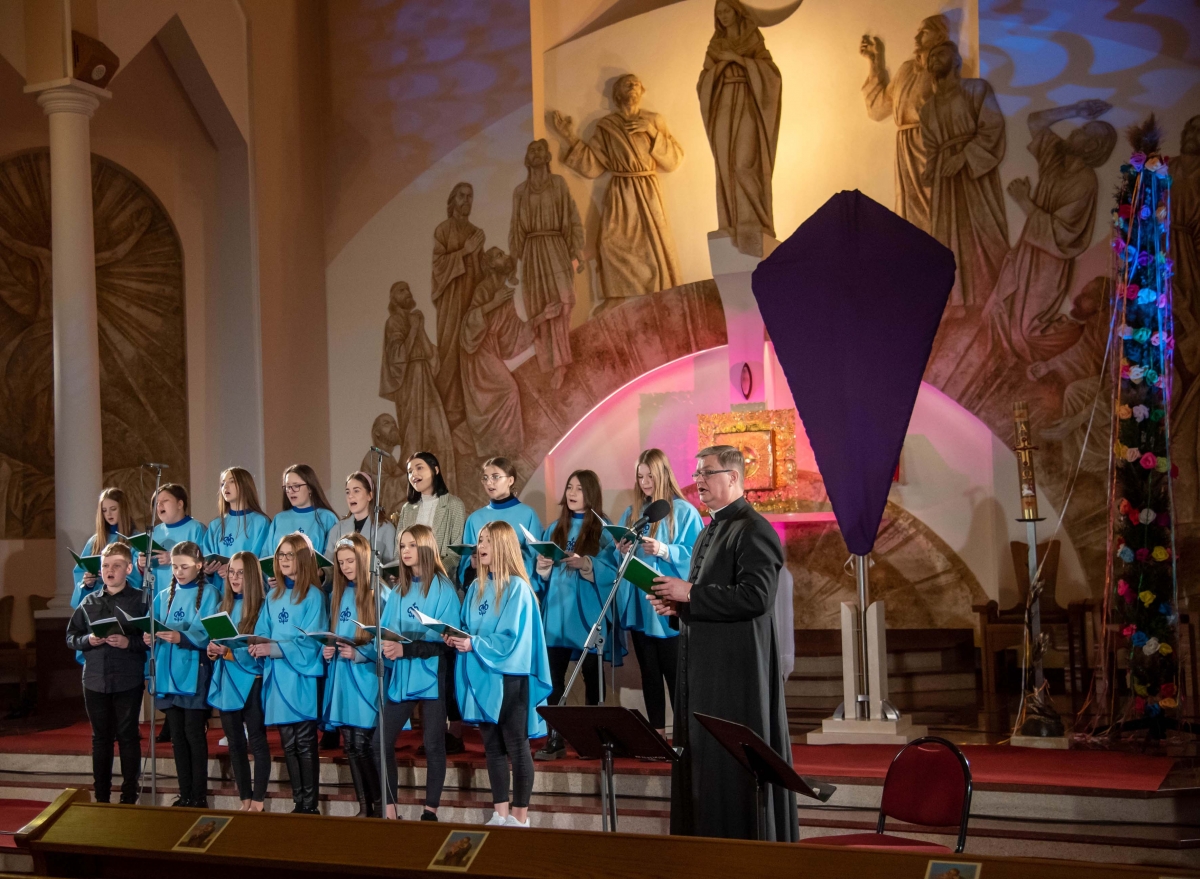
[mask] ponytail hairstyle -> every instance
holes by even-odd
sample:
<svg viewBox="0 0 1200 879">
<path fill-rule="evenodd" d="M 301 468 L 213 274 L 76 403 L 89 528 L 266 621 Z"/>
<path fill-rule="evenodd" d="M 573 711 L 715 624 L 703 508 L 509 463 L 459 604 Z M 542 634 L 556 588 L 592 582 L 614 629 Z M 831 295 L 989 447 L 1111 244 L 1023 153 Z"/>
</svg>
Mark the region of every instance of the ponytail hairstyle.
<svg viewBox="0 0 1200 879">
<path fill-rule="evenodd" d="M 239 561 L 243 566 L 243 600 L 242 615 L 238 625 L 238 634 L 253 634 L 263 601 L 265 592 L 261 569 L 257 558 L 252 552 L 240 551 L 231 557 L 230 562 Z M 220 610 L 231 614 L 235 603 L 235 595 L 226 576 Z"/>
<path fill-rule="evenodd" d="M 283 473 L 283 480 L 286 481 L 287 476 L 292 473 L 296 474 L 306 485 L 310 492 L 310 501 L 313 506 L 334 512 L 324 492 L 316 473 L 310 465 L 301 463 L 292 465 L 286 468 Z M 282 510 L 289 510 L 293 508 L 288 497 L 286 489 L 282 489 Z"/>
<path fill-rule="evenodd" d="M 585 515 L 575 542 L 573 551 L 580 556 L 595 556 L 599 551 L 603 525 L 606 521 L 603 506 L 602 490 L 598 476 L 592 470 L 576 470 L 568 476 L 567 484 L 573 478 L 578 480 L 582 488 L 585 504 Z M 560 515 L 550 539 L 561 548 L 566 551 L 573 511 L 568 506 L 565 487 L 560 502 Z"/>
<path fill-rule="evenodd" d="M 479 590 L 481 595 L 489 576 L 493 579 L 495 591 L 495 612 L 499 615 L 504 593 L 513 580 L 520 580 L 529 585 L 528 577 L 519 541 L 515 531 L 510 524 L 501 520 L 494 520 L 480 528 L 480 534 L 488 533 L 491 539 L 491 563 L 478 565 L 478 581 L 483 585 Z"/>
<path fill-rule="evenodd" d="M 675 499 L 683 499 L 683 494 L 665 453 L 656 447 L 642 451 L 635 466 L 634 493 L 630 522 L 635 521 L 641 517 L 643 509 L 651 502 L 659 500 L 666 500 L 673 505 Z M 655 482 L 653 497 L 646 498 L 641 489 L 637 475 L 638 467 L 644 465 L 648 467 Z M 674 515 L 665 518 L 667 533 L 667 543 L 673 542 L 674 536 Z M 659 521 L 650 526 L 648 535 L 658 540 Z"/>
<path fill-rule="evenodd" d="M 435 535 L 431 528 L 425 525 L 415 524 L 401 532 L 397 539 L 397 558 L 399 558 L 400 541 L 404 534 L 410 534 L 417 545 L 418 565 L 423 576 L 421 580 L 422 596 L 428 596 L 433 581 L 438 575 L 449 581 L 449 576 L 441 560 L 439 549 Z M 415 572 L 401 561 L 398 572 L 398 588 L 402 597 L 407 596 L 415 577 Z"/>
<path fill-rule="evenodd" d="M 496 456 L 488 459 L 481 465 L 481 469 L 491 466 L 502 470 L 506 475 L 516 480 L 518 476 L 515 466 L 509 458 L 502 456 Z M 518 497 L 516 490 L 516 481 L 510 491 L 510 496 L 514 498 Z"/>
<path fill-rule="evenodd" d="M 166 492 L 183 504 L 185 517 L 190 515 L 190 503 L 188 491 L 183 485 L 169 482 L 161 485 L 155 495 L 154 501 L 156 508 L 158 497 L 161 493 Z"/>
<path fill-rule="evenodd" d="M 272 599 L 279 600 L 288 591 L 279 567 L 279 555 L 285 548 L 294 554 L 295 568 L 294 584 L 292 591 L 294 605 L 304 601 L 310 588 L 320 588 L 319 572 L 313 548 L 307 535 L 300 532 L 294 532 L 283 537 L 274 553 L 274 562 L 276 574 L 276 585 L 271 595 Z"/>
<path fill-rule="evenodd" d="M 181 541 L 173 546 L 170 551 L 171 557 L 187 557 L 196 561 L 200 568 L 197 578 L 195 610 L 199 611 L 203 596 L 205 579 L 203 571 L 204 555 L 200 547 L 193 541 Z M 171 581 L 166 609 L 169 611 L 178 584 L 173 574 Z"/>
<path fill-rule="evenodd" d="M 346 589 L 349 582 L 343 573 L 336 557 L 343 551 L 350 551 L 354 554 L 356 566 L 355 595 L 355 610 L 358 621 L 366 625 L 376 624 L 374 595 L 371 586 L 371 545 L 360 533 L 355 532 L 339 539 L 335 545 L 334 558 L 334 576 L 330 607 L 331 615 L 338 613 Z M 355 636 L 355 643 L 364 644 L 370 640 L 369 634 L 359 628 Z M 330 628 L 336 630 L 336 621 L 332 621 Z"/>
<path fill-rule="evenodd" d="M 118 521 L 116 527 L 117 532 L 127 537 L 132 535 L 136 528 L 131 505 L 127 496 L 122 489 L 115 487 L 104 488 L 98 499 L 96 517 L 96 525 L 92 543 L 92 552 L 97 554 L 109 543 L 108 534 L 108 526 L 102 511 L 103 502 L 109 500 L 118 503 Z"/>
<path fill-rule="evenodd" d="M 242 511 L 253 512 L 266 516 L 261 506 L 253 476 L 248 469 L 238 466 L 234 466 L 222 471 L 219 482 L 223 484 L 227 479 L 231 479 L 237 488 L 238 498 Z M 225 537 L 226 517 L 233 511 L 223 494 L 219 489 L 218 494 L 218 518 L 220 522 L 221 537 Z M 248 533 L 248 525 L 244 518 L 240 521 L 243 533 Z"/>
</svg>

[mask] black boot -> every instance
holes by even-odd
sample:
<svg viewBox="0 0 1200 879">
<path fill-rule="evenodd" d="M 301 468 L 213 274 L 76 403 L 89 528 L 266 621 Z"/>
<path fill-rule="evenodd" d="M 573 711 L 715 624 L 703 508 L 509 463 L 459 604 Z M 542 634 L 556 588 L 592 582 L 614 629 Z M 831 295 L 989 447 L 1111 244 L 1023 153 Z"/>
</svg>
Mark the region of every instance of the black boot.
<svg viewBox="0 0 1200 879">
<path fill-rule="evenodd" d="M 371 730 L 351 727 L 343 728 L 347 756 L 357 796 L 360 806 L 359 817 L 375 817 L 379 814 L 375 809 L 379 797 L 378 772 L 372 756 L 370 745 Z"/>
<path fill-rule="evenodd" d="M 316 721 L 307 721 L 296 725 L 297 733 L 296 737 L 300 766 L 301 792 L 301 812 L 312 814 L 320 814 L 318 806 L 319 774 L 319 757 Z"/>
<path fill-rule="evenodd" d="M 566 745 L 561 735 L 556 731 L 552 731 L 544 746 L 534 754 L 534 760 L 544 761 L 555 760 L 565 756 L 566 750 Z"/>
<path fill-rule="evenodd" d="M 296 741 L 296 724 L 283 724 L 278 727 L 290 784 L 292 788 L 294 806 L 293 813 L 303 812 L 301 763 Z"/>
<path fill-rule="evenodd" d="M 369 797 L 363 776 L 363 762 L 360 756 L 352 753 L 347 746 L 347 761 L 350 771 L 357 801 L 359 805 L 359 810 L 356 817 L 370 817 L 373 812 L 372 802 Z"/>
</svg>

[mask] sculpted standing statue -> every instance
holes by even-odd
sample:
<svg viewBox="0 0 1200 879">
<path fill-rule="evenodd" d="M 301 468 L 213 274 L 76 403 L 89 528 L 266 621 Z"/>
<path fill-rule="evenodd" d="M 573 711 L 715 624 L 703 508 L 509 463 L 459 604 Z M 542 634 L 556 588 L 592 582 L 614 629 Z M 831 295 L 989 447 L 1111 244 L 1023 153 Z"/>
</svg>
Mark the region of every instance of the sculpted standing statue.
<svg viewBox="0 0 1200 879">
<path fill-rule="evenodd" d="M 870 71 L 862 89 L 869 117 L 877 122 L 893 117 L 897 127 L 895 167 L 896 213 L 926 231 L 930 231 L 930 195 L 922 180 L 926 161 L 925 152 L 920 133 L 920 110 L 933 92 L 933 78 L 927 67 L 928 54 L 935 47 L 949 40 L 949 21 L 941 14 L 924 19 L 915 39 L 915 51 L 912 58 L 904 62 L 894 77 L 889 76 L 885 61 L 883 41 L 877 37 L 863 36 L 859 52 L 870 61 Z"/>
<path fill-rule="evenodd" d="M 717 0 L 714 11 L 715 31 L 709 43 L 697 88 L 702 115 L 715 163 L 719 229 L 732 237 L 739 252 L 762 257 L 763 234 L 774 237 L 772 198 L 772 174 L 780 124 L 782 76 L 773 61 L 751 9 L 738 0 Z"/>
<path fill-rule="evenodd" d="M 575 304 L 574 274 L 580 267 L 584 235 L 577 208 L 564 178 L 549 171 L 551 156 L 548 141 L 540 139 L 529 144 L 525 158 L 529 177 L 514 190 L 509 242 L 511 256 L 520 261 L 524 306 L 530 325 L 535 329 L 534 345 L 540 371 L 552 373 L 551 387 L 560 387 L 572 358 L 569 333 L 572 310 Z"/>
<path fill-rule="evenodd" d="M 584 177 L 596 178 L 609 171 L 612 177 L 604 197 L 598 246 L 604 300 L 642 295 L 677 286 L 682 282 L 677 253 L 663 201 L 657 170 L 673 171 L 683 159 L 683 149 L 669 132 L 661 115 L 640 108 L 645 87 L 634 74 L 626 74 L 615 81 L 612 98 L 617 111 L 600 119 L 591 138 L 585 142 L 576 135 L 571 117 L 553 111 L 553 125 L 569 147 L 562 162 Z"/>
</svg>

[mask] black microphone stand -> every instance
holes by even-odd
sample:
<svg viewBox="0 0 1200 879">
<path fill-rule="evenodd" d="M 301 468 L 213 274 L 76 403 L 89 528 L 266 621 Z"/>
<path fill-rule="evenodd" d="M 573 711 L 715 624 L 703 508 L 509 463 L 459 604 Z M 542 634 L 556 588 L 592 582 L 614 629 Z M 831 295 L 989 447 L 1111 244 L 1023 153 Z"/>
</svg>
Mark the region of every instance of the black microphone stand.
<svg viewBox="0 0 1200 879">
<path fill-rule="evenodd" d="M 149 593 L 150 643 L 148 673 L 150 695 L 149 726 L 151 777 L 151 806 L 157 806 L 156 717 L 156 665 L 155 652 L 156 644 L 155 619 L 156 621 L 153 564 L 153 537 L 154 521 L 157 509 L 156 499 L 161 486 L 162 464 L 145 464 L 144 466 L 156 470 L 156 486 L 150 502 L 151 507 L 146 532 L 147 536 L 146 553 L 146 569 L 143 586 Z"/>
<path fill-rule="evenodd" d="M 379 777 L 381 818 L 385 818 L 388 795 L 385 755 L 389 743 L 384 741 L 384 714 L 385 702 L 384 659 L 382 651 L 382 614 L 383 610 L 381 562 L 379 543 L 383 513 L 381 505 L 382 491 L 382 461 L 387 452 L 371 447 L 377 458 L 377 469 L 372 516 L 374 529 L 373 538 L 371 581 L 376 612 L 375 629 L 376 670 L 378 685 L 378 710 L 377 723 L 380 741 Z"/>
</svg>

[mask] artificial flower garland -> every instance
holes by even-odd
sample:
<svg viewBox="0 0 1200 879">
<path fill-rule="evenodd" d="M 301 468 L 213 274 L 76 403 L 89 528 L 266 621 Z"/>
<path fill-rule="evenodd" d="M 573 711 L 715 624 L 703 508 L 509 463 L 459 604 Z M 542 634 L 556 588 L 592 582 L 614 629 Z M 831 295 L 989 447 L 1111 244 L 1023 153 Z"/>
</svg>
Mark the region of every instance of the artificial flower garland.
<svg viewBox="0 0 1200 879">
<path fill-rule="evenodd" d="M 1109 582 L 1114 591 L 1111 602 L 1113 616 L 1129 646 L 1128 681 L 1132 696 L 1123 715 L 1128 720 L 1157 721 L 1178 710 L 1177 589 L 1170 481 L 1177 473 L 1169 458 L 1169 412 L 1174 344 L 1171 289 L 1172 264 L 1168 255 L 1171 181 L 1166 158 L 1138 151 L 1121 167 L 1122 183 L 1114 216 L 1115 283 L 1119 374 L 1114 377 L 1114 445 L 1110 523 L 1111 544 Z"/>
</svg>

